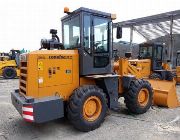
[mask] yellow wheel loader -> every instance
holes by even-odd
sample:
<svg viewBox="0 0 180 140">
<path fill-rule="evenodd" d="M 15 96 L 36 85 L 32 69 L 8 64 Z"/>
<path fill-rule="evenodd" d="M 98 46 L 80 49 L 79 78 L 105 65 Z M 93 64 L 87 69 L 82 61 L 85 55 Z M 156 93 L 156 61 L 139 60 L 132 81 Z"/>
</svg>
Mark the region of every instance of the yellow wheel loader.
<svg viewBox="0 0 180 140">
<path fill-rule="evenodd" d="M 8 55 L 4 56 L 5 55 L 0 56 L 0 76 L 3 76 L 3 78 L 8 79 L 12 79 L 18 76 L 19 76 L 19 59 L 20 51 L 18 50 L 10 50 L 10 53 Z"/>
<path fill-rule="evenodd" d="M 0 52 L 0 57 L 3 58 L 3 55 L 4 57 L 9 55 L 9 53 Z"/>
<path fill-rule="evenodd" d="M 14 106 L 22 116 L 25 121 L 36 123 L 41 123 L 67 116 L 73 126 L 81 131 L 90 131 L 99 127 L 104 120 L 108 109 L 117 110 L 119 109 L 119 105 L 118 101 L 119 97 L 124 97 L 126 105 L 130 113 L 140 114 L 145 113 L 153 105 L 153 88 L 148 80 L 136 78 L 136 75 L 122 74 L 123 65 L 114 66 L 112 55 L 113 57 L 113 49 L 112 44 L 113 40 L 112 31 L 112 21 L 116 17 L 112 14 L 84 8 L 80 8 L 70 13 L 67 7 L 64 10 L 67 15 L 61 19 L 62 23 L 62 43 L 60 43 L 56 30 L 51 29 L 52 39 L 45 39 L 41 40 L 41 46 L 40 50 L 20 55 L 20 68 L 19 89 L 18 89 L 11 93 L 11 99 Z M 118 36 L 121 32 L 116 32 Z M 157 87 L 157 94 L 159 92 Z M 119 65 L 121 62 L 119 59 Z"/>
<path fill-rule="evenodd" d="M 144 78 L 144 77 L 152 79 L 156 79 L 167 80 L 172 81 L 174 77 L 173 76 L 172 69 L 171 71 L 168 62 L 163 62 L 163 58 L 165 53 L 164 47 L 162 43 L 143 43 L 139 45 L 139 50 L 138 59 L 129 59 L 129 62 L 132 67 L 136 67 L 137 71 L 141 71 L 141 73 L 139 73 L 138 78 Z M 125 54 L 127 58 L 131 57 L 131 55 L 132 54 L 129 53 Z M 136 71 L 135 73 L 137 73 Z"/>
</svg>

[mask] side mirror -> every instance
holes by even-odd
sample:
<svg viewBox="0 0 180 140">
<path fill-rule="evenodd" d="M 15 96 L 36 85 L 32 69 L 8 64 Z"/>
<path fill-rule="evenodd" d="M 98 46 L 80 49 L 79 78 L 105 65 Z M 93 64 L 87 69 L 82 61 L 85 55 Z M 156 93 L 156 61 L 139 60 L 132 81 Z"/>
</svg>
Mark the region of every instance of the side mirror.
<svg viewBox="0 0 180 140">
<path fill-rule="evenodd" d="M 116 37 L 117 39 L 121 39 L 122 37 L 122 27 L 119 27 L 118 25 L 117 30 Z"/>
</svg>

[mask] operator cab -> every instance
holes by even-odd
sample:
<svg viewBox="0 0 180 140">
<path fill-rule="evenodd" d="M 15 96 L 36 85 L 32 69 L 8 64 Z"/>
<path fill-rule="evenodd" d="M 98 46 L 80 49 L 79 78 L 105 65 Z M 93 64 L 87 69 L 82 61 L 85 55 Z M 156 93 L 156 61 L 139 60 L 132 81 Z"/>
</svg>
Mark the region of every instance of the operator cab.
<svg viewBox="0 0 180 140">
<path fill-rule="evenodd" d="M 152 70 L 160 70 L 164 69 L 162 67 L 163 58 L 162 57 L 163 49 L 163 45 L 159 43 L 142 43 L 144 44 L 140 44 L 139 47 L 139 59 L 151 59 L 152 65 Z"/>
<path fill-rule="evenodd" d="M 111 14 L 85 8 L 80 8 L 72 12 L 66 11 L 67 15 L 61 19 L 62 23 L 62 40 L 64 47 L 64 49 L 69 50 L 73 50 L 78 49 L 79 53 L 80 65 L 80 75 L 101 74 L 112 73 L 112 67 L 111 63 L 112 57 L 112 19 L 113 19 Z"/>
<path fill-rule="evenodd" d="M 20 50 L 16 50 L 12 49 L 11 51 L 10 49 L 9 55 L 11 60 L 14 60 L 17 56 L 18 55 L 20 54 Z"/>
<path fill-rule="evenodd" d="M 20 50 L 16 50 L 12 49 L 11 51 L 10 49 L 9 56 L 10 60 L 15 60 L 17 66 L 19 67 L 20 63 L 20 59 L 19 58 L 20 54 Z"/>
</svg>

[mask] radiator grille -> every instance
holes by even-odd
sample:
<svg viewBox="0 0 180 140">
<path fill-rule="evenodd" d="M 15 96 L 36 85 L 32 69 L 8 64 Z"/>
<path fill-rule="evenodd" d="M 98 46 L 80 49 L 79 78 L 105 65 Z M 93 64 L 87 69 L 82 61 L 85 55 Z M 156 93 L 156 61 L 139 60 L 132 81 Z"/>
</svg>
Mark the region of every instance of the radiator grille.
<svg viewBox="0 0 180 140">
<path fill-rule="evenodd" d="M 21 64 L 20 69 L 20 93 L 22 94 L 26 94 L 26 89 L 27 91 L 26 87 L 27 83 L 27 62 L 21 62 L 20 66 Z"/>
</svg>

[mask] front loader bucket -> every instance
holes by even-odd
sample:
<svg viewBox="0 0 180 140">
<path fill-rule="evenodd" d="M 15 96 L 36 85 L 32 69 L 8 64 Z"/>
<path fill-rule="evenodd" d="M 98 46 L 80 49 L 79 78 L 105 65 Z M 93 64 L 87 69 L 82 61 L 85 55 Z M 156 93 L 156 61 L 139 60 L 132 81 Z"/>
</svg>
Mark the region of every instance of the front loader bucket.
<svg viewBox="0 0 180 140">
<path fill-rule="evenodd" d="M 170 108 L 176 108 L 176 107 L 180 106 L 180 102 L 178 101 L 178 97 L 176 93 L 176 82 L 174 81 L 157 80 L 147 80 L 150 82 L 154 92 L 153 100 L 153 104 L 158 106 L 162 106 Z"/>
</svg>

